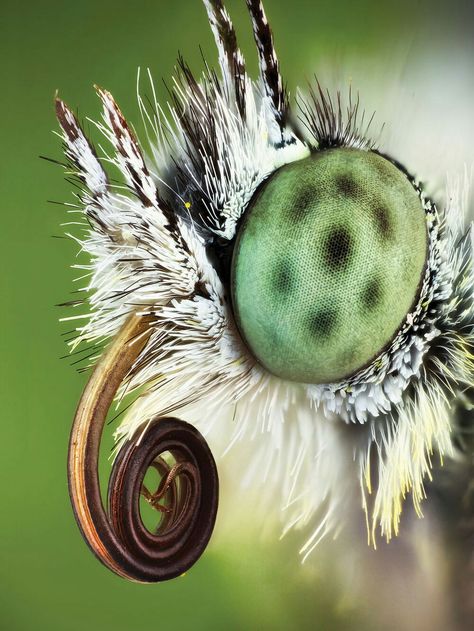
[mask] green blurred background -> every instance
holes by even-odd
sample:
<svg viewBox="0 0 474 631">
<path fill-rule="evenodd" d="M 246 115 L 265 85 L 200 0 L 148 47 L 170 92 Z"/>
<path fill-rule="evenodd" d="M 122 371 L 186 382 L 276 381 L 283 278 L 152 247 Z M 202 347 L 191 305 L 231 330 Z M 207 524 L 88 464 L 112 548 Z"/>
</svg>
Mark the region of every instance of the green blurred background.
<svg viewBox="0 0 474 631">
<path fill-rule="evenodd" d="M 71 201 L 70 187 L 57 166 L 39 159 L 39 154 L 61 160 L 60 140 L 54 136 L 53 96 L 56 91 L 83 116 L 99 117 L 99 104 L 91 84 L 96 83 L 112 91 L 127 117 L 140 129 L 135 87 L 137 67 L 151 68 L 160 97 L 167 97 L 160 78 L 170 78 L 179 49 L 197 72 L 203 67 L 198 45 L 213 64 L 217 57 L 200 0 L 82 0 L 77 2 L 2 0 L 0 21 L 1 125 L 0 167 L 2 228 L 1 317 L 1 410 L 0 629 L 10 631 L 43 630 L 48 631 L 160 629 L 378 629 L 384 614 L 377 613 L 377 595 L 368 593 L 366 603 L 352 601 L 333 576 L 330 549 L 304 571 L 300 569 L 297 540 L 282 542 L 245 535 L 233 540 L 218 536 L 198 565 L 180 580 L 155 586 L 132 585 L 112 575 L 95 560 L 81 540 L 68 501 L 65 470 L 68 435 L 75 407 L 87 377 L 70 367 L 71 360 L 59 360 L 66 351 L 58 319 L 66 313 L 53 305 L 68 299 L 75 274 L 70 268 L 77 251 L 71 242 L 51 237 L 62 234 L 61 222 L 67 221 L 64 206 L 49 204 L 46 200 Z M 442 37 L 443 46 L 472 37 L 466 18 L 469 14 L 466 3 L 359 0 L 351 1 L 267 0 L 266 8 L 274 30 L 283 72 L 291 90 L 313 73 L 320 59 L 363 57 L 371 60 L 405 49 L 409 64 L 413 43 L 429 52 Z M 250 69 L 256 70 L 251 31 L 243 0 L 227 0 Z M 252 506 L 242 505 L 242 521 L 251 522 Z"/>
</svg>

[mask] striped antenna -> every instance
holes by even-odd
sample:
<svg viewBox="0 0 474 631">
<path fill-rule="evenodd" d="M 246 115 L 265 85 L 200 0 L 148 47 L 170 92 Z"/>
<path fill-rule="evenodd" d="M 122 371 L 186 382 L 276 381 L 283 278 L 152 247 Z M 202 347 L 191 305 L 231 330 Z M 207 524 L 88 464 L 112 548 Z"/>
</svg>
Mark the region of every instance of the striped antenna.
<svg viewBox="0 0 474 631">
<path fill-rule="evenodd" d="M 237 107 L 242 117 L 245 115 L 245 101 L 246 79 L 245 61 L 237 43 L 236 33 L 229 15 L 223 4 L 222 0 L 203 0 L 207 11 L 209 20 L 216 42 L 219 54 L 219 61 L 225 82 L 231 94 L 235 95 Z"/>
<path fill-rule="evenodd" d="M 118 161 L 129 185 L 135 192 L 145 206 L 158 206 L 161 201 L 154 181 L 148 170 L 136 138 L 111 94 L 107 91 L 95 86 L 104 108 L 104 118 L 109 130 L 108 136 L 116 152 Z"/>
<path fill-rule="evenodd" d="M 77 175 L 84 183 L 92 196 L 96 199 L 108 194 L 108 178 L 97 156 L 95 149 L 86 137 L 74 114 L 64 101 L 56 97 L 55 102 L 56 115 L 59 123 L 63 131 L 63 139 L 65 143 L 65 151 L 67 157 L 77 170 Z"/>
<path fill-rule="evenodd" d="M 281 131 L 283 140 L 283 133 L 285 128 L 288 111 L 288 102 L 279 69 L 279 64 L 274 47 L 272 32 L 267 20 L 261 0 L 246 0 L 252 22 L 254 35 L 258 50 L 259 58 L 260 72 L 266 95 L 270 103 L 272 113 Z"/>
</svg>

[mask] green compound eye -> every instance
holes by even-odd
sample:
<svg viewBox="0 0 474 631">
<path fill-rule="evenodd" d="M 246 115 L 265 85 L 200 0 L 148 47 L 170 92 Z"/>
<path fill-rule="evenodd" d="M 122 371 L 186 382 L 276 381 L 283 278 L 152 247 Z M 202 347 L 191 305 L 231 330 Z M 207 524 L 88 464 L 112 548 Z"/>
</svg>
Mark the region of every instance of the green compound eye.
<svg viewBox="0 0 474 631">
<path fill-rule="evenodd" d="M 405 174 L 388 160 L 373 152 L 344 148 L 320 151 L 301 161 L 282 167 L 257 192 L 248 209 L 237 237 L 232 263 L 232 301 L 237 324 L 243 337 L 256 359 L 273 374 L 288 380 L 316 384 L 339 381 L 352 375 L 375 359 L 393 339 L 416 302 L 426 262 L 428 237 L 425 214 L 418 194 Z"/>
</svg>

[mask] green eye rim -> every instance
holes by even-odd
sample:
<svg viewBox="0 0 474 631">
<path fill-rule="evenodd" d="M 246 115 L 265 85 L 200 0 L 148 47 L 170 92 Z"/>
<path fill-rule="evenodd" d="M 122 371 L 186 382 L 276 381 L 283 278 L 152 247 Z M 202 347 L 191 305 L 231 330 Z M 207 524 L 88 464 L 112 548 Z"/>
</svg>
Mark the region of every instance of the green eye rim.
<svg viewBox="0 0 474 631">
<path fill-rule="evenodd" d="M 316 152 L 306 159 L 286 165 L 277 171 L 260 187 L 249 205 L 237 235 L 231 267 L 231 293 L 235 320 L 244 341 L 257 361 L 273 374 L 287 380 L 310 384 L 336 383 L 351 377 L 368 366 L 389 347 L 418 301 L 426 268 L 429 246 L 426 215 L 419 192 L 403 169 L 377 152 L 348 148 L 338 148 Z"/>
</svg>

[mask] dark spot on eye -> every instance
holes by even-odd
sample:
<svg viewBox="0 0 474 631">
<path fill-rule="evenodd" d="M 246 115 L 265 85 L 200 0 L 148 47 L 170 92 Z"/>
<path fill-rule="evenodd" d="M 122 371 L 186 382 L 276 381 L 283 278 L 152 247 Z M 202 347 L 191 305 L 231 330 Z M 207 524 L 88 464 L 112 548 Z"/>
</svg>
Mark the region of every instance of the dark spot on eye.
<svg viewBox="0 0 474 631">
<path fill-rule="evenodd" d="M 343 227 L 334 227 L 326 237 L 324 244 L 324 256 L 326 264 L 333 270 L 337 270 L 345 266 L 349 260 L 352 253 L 353 246 L 351 237 L 348 231 Z"/>
<path fill-rule="evenodd" d="M 290 293 L 294 285 L 294 274 L 292 270 L 286 261 L 282 261 L 277 264 L 274 270 L 272 281 L 273 288 L 280 294 L 286 294 Z"/>
<path fill-rule="evenodd" d="M 373 215 L 379 236 L 385 241 L 390 240 L 393 236 L 393 226 L 391 216 L 388 208 L 382 205 L 377 205 L 372 208 Z"/>
<path fill-rule="evenodd" d="M 383 293 L 382 289 L 382 285 L 379 277 L 373 277 L 367 284 L 361 295 L 362 303 L 365 310 L 370 311 L 374 310 L 380 303 Z"/>
<path fill-rule="evenodd" d="M 308 320 L 308 327 L 313 336 L 320 339 L 326 339 L 330 337 L 336 328 L 337 322 L 337 315 L 335 311 L 330 309 L 323 309 L 311 314 Z"/>
<path fill-rule="evenodd" d="M 347 175 L 342 175 L 336 178 L 336 185 L 339 192 L 346 197 L 357 197 L 360 193 L 360 188 L 351 176 Z"/>
<path fill-rule="evenodd" d="M 306 218 L 308 214 L 316 203 L 317 196 L 314 189 L 310 187 L 306 187 L 297 193 L 287 209 L 287 214 L 290 221 L 298 222 Z"/>
</svg>

